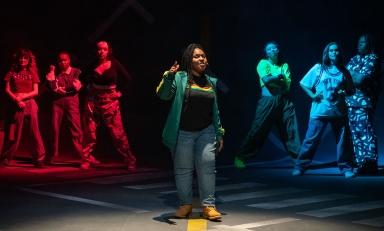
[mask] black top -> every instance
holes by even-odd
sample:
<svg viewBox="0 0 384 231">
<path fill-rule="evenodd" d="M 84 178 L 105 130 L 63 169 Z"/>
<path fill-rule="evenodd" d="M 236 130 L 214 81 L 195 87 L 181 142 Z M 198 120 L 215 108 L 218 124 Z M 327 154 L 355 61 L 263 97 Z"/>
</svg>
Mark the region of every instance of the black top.
<svg viewBox="0 0 384 231">
<path fill-rule="evenodd" d="M 200 131 L 212 124 L 214 97 L 215 97 L 214 92 L 212 87 L 204 76 L 201 77 L 193 76 L 193 82 L 191 86 L 187 86 L 185 93 L 184 99 L 188 98 L 187 102 L 184 100 L 182 109 L 180 125 L 179 129 L 186 131 Z"/>
<path fill-rule="evenodd" d="M 102 86 L 107 86 L 116 85 L 117 90 L 123 90 L 127 89 L 132 80 L 131 76 L 129 74 L 120 63 L 116 60 L 111 60 L 111 64 L 110 68 L 104 71 L 101 75 L 97 72 L 96 73 L 95 68 L 100 65 L 98 63 L 91 66 L 92 69 L 91 69 L 86 78 L 86 80 L 87 84 L 91 83 Z"/>
</svg>

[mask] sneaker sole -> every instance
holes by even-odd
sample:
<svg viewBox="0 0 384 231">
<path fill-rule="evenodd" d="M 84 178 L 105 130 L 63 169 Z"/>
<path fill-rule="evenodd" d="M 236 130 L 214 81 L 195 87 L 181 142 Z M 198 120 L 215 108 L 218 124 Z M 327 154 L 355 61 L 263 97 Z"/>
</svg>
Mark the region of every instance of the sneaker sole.
<svg viewBox="0 0 384 231">
<path fill-rule="evenodd" d="M 214 220 L 221 219 L 223 218 L 220 216 L 211 217 L 203 215 L 203 218 L 210 220 Z"/>
<path fill-rule="evenodd" d="M 178 216 L 174 215 L 174 218 L 179 219 L 184 219 L 188 217 L 189 217 L 189 215 L 193 212 L 189 213 L 185 216 Z"/>
</svg>

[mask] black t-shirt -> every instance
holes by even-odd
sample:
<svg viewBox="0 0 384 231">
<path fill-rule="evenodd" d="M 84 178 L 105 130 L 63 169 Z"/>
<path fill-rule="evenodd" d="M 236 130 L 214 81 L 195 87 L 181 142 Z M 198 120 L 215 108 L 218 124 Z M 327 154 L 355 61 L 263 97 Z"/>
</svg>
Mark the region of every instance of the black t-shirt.
<svg viewBox="0 0 384 231">
<path fill-rule="evenodd" d="M 208 82 L 204 75 L 200 77 L 193 75 L 193 82 L 191 86 L 187 86 L 185 92 L 184 100 L 181 114 L 181 118 L 180 125 L 179 129 L 186 131 L 200 131 L 212 124 L 213 109 L 214 99 L 215 95 L 212 86 Z"/>
</svg>

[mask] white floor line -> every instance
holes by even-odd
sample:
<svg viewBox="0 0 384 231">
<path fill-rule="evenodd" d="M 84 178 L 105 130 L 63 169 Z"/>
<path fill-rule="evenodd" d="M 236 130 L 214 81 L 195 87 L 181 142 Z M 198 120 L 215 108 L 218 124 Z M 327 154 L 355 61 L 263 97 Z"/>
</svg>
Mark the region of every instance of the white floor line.
<svg viewBox="0 0 384 231">
<path fill-rule="evenodd" d="M 97 179 L 89 180 L 87 182 L 104 185 L 111 184 L 122 183 L 133 182 L 141 180 L 154 179 L 166 177 L 173 176 L 173 172 L 172 171 L 169 171 L 165 172 L 155 172 L 138 174 L 119 176 L 109 177 Z"/>
<path fill-rule="evenodd" d="M 104 207 L 116 209 L 133 212 L 136 213 L 143 213 L 148 212 L 150 211 L 138 209 L 136 208 L 123 206 L 99 201 L 86 199 L 77 197 L 60 194 L 47 192 L 25 188 L 19 188 L 19 190 L 32 193 L 48 196 L 54 197 L 67 200 L 85 203 Z"/>
<path fill-rule="evenodd" d="M 178 192 L 175 190 L 170 190 L 168 191 L 159 192 L 159 193 L 164 194 L 174 194 Z M 218 182 L 228 180 L 228 178 L 226 178 L 216 177 L 216 182 Z M 195 177 L 193 184 L 198 184 L 197 180 Z M 217 188 L 216 186 L 216 191 L 221 191 L 217 189 Z M 174 185 L 176 188 L 175 182 Z M 256 184 L 255 182 L 254 184 Z"/>
<path fill-rule="evenodd" d="M 98 171 L 94 171 L 80 170 L 79 168 L 79 171 L 75 173 L 66 174 L 58 176 L 58 177 L 66 179 L 77 179 L 81 178 L 94 177 L 106 175 L 119 174 L 127 173 L 127 171 L 123 169 L 104 170 Z"/>
<path fill-rule="evenodd" d="M 156 188 L 171 187 L 175 187 L 175 182 L 173 181 L 171 182 L 166 182 L 150 184 L 139 185 L 125 186 L 121 186 L 124 188 L 134 189 L 138 190 L 151 189 Z"/>
<path fill-rule="evenodd" d="M 333 200 L 337 200 L 342 199 L 356 197 L 351 195 L 337 194 L 326 194 L 328 195 L 323 195 L 307 197 L 303 197 L 297 198 L 271 202 L 254 204 L 247 205 L 248 207 L 252 207 L 264 209 L 275 209 L 288 207 L 293 206 L 315 203 Z"/>
<path fill-rule="evenodd" d="M 374 218 L 361 220 L 352 222 L 353 223 L 365 225 L 377 227 L 384 227 L 384 216 L 380 217 L 376 217 Z"/>
<path fill-rule="evenodd" d="M 252 182 L 243 182 L 245 183 L 232 184 L 216 186 L 215 191 L 221 191 L 237 189 L 243 189 L 247 188 L 260 187 L 265 186 L 265 184 L 263 184 Z"/>
<path fill-rule="evenodd" d="M 376 209 L 380 208 L 384 208 L 384 200 L 379 200 L 381 201 L 373 201 L 362 203 L 355 204 L 351 204 L 343 206 L 334 207 L 322 209 L 303 212 L 298 213 L 298 214 L 316 217 L 322 218 L 327 217 L 345 214 L 350 213 Z"/>
<path fill-rule="evenodd" d="M 247 193 L 233 194 L 225 196 L 219 196 L 218 199 L 223 201 L 224 202 L 234 201 L 248 199 L 272 196 L 285 194 L 308 191 L 306 189 L 292 188 L 283 188 L 281 189 L 268 190 L 252 192 Z"/>
<path fill-rule="evenodd" d="M 80 169 L 73 167 L 66 167 L 60 166 L 62 167 L 52 167 L 51 169 L 51 167 L 43 169 L 39 169 L 27 170 L 29 172 L 38 173 L 42 173 L 57 172 L 74 171 L 80 171 Z"/>
<path fill-rule="evenodd" d="M 291 218 L 287 217 L 289 218 L 283 218 L 270 220 L 258 222 L 251 223 L 238 225 L 233 226 L 225 225 L 218 225 L 211 227 L 214 229 L 210 229 L 206 231 L 219 231 L 217 230 L 224 231 L 250 231 L 252 230 L 250 229 L 255 230 L 251 228 L 253 228 L 265 226 L 278 224 L 290 222 L 295 221 L 301 220 L 299 219 Z"/>
</svg>

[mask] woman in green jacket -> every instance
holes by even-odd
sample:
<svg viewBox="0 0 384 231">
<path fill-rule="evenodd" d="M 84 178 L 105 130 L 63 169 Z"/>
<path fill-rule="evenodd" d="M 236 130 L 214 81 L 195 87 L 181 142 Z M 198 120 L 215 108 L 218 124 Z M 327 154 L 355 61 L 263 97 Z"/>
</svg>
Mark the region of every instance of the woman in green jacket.
<svg viewBox="0 0 384 231">
<path fill-rule="evenodd" d="M 223 146 L 223 135 L 224 131 L 221 126 L 218 109 L 216 95 L 216 79 L 209 76 L 204 73 L 208 63 L 204 52 L 201 46 L 197 44 L 190 44 L 185 51 L 182 57 L 180 71 L 177 61 L 169 70 L 164 73 L 163 78 L 156 91 L 158 96 L 164 100 L 173 100 L 169 115 L 163 133 L 163 143 L 170 148 L 173 157 L 176 186 L 180 202 L 180 207 L 175 213 L 175 218 L 186 218 L 192 212 L 193 192 L 192 194 L 193 172 L 195 166 L 199 184 L 200 201 L 203 208 L 203 217 L 212 220 L 221 219 L 221 214 L 215 210 L 215 159 L 217 152 L 222 150 Z"/>
</svg>

